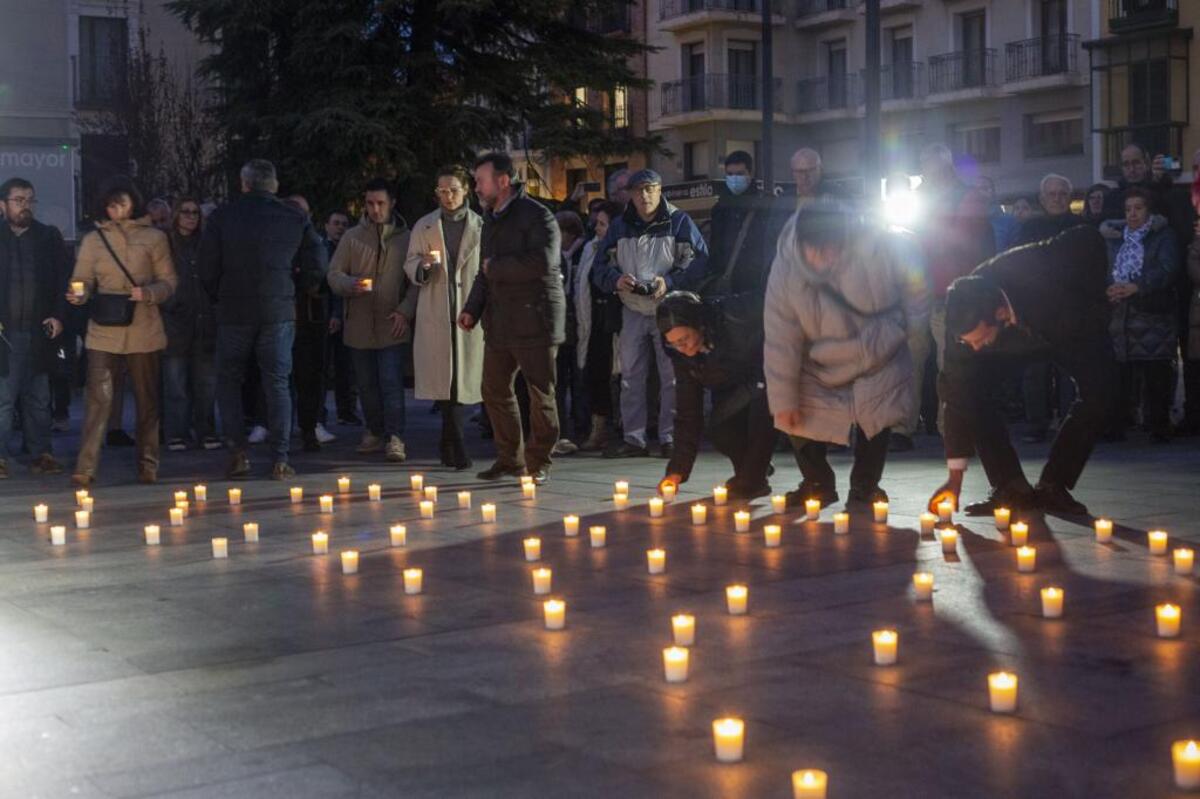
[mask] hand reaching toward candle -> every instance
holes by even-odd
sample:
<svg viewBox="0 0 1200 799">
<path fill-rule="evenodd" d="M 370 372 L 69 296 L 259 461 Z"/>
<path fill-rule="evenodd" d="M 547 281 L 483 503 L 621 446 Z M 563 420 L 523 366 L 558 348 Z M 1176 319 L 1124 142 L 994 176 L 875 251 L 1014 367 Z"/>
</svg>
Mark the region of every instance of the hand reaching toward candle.
<svg viewBox="0 0 1200 799">
<path fill-rule="evenodd" d="M 959 470 L 950 470 L 948 480 L 934 492 L 927 505 L 928 511 L 936 514 L 938 510 L 938 505 L 944 502 L 950 502 L 956 512 L 959 508 L 959 498 L 961 494 L 963 472 Z"/>
<path fill-rule="evenodd" d="M 670 485 L 673 488 L 677 490 L 680 485 L 684 481 L 681 475 L 677 474 L 668 474 L 662 479 L 658 485 L 658 493 L 663 496 L 666 492 L 666 486 Z"/>
</svg>

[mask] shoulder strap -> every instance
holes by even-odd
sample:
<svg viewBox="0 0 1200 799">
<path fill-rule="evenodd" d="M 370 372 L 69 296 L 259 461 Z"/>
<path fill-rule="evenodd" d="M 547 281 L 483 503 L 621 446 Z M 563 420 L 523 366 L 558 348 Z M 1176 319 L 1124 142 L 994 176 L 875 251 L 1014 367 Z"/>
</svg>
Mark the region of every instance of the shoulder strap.
<svg viewBox="0 0 1200 799">
<path fill-rule="evenodd" d="M 115 262 L 125 276 L 129 281 L 132 287 L 136 287 L 138 285 L 115 252 L 101 228 L 97 225 L 96 230 L 104 245 Z"/>
<path fill-rule="evenodd" d="M 724 267 L 722 274 L 710 283 L 715 290 L 714 294 L 723 295 L 729 292 L 732 273 L 742 250 L 752 222 L 758 210 L 757 208 L 751 208 L 744 217 L 732 249 Z"/>
</svg>

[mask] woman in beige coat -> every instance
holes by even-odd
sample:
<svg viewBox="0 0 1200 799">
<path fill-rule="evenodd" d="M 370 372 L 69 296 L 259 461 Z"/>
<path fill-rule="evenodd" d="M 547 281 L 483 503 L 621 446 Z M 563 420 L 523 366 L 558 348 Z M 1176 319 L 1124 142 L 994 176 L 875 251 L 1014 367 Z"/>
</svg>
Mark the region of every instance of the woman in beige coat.
<svg viewBox="0 0 1200 799">
<path fill-rule="evenodd" d="M 468 173 L 462 166 L 450 166 L 438 171 L 436 194 L 440 208 L 417 221 L 411 235 L 405 269 L 411 281 L 421 288 L 416 314 L 413 348 L 416 398 L 437 401 L 442 414 L 441 459 L 443 464 L 461 471 L 473 464 L 466 451 L 462 432 L 461 405 L 479 403 L 484 343 L 481 327 L 465 331 L 455 325 L 479 268 L 482 219 L 468 207 Z"/>
<path fill-rule="evenodd" d="M 113 178 L 101 193 L 98 228 L 83 238 L 66 296 L 73 305 L 83 305 L 97 295 L 125 295 L 134 305 L 131 323 L 123 326 L 98 324 L 94 319 L 89 322 L 85 343 L 87 351 L 87 380 L 85 392 L 85 412 L 80 449 L 72 480 L 76 486 L 86 487 L 94 481 L 113 395 L 113 371 L 123 361 L 133 388 L 137 411 L 136 442 L 139 481 L 152 484 L 157 478 L 159 447 L 159 356 L 167 342 L 158 306 L 171 296 L 177 283 L 166 235 L 144 219 L 135 218 L 141 207 L 141 197 L 128 178 Z M 117 258 L 132 279 L 124 275 Z"/>
</svg>

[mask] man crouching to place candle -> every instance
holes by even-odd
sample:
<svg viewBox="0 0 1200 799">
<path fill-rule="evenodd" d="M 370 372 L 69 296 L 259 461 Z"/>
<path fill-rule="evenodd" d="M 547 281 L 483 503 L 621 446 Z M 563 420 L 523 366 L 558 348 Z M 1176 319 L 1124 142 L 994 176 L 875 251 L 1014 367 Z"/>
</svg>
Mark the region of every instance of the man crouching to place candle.
<svg viewBox="0 0 1200 799">
<path fill-rule="evenodd" d="M 825 507 L 838 501 L 834 473 L 826 458 L 826 443 L 847 444 L 855 429 L 854 457 L 847 507 L 867 508 L 888 497 L 880 487 L 891 427 L 911 417 L 916 399 L 910 385 L 916 378 L 907 338 L 926 329 L 930 303 L 919 251 L 907 233 L 864 222 L 833 200 L 820 200 L 792 216 L 782 231 L 767 287 L 764 312 L 764 368 L 775 427 L 789 435 L 803 480 L 798 489 L 787 494 L 787 507 L 803 507 L 806 500 L 817 499 Z"/>
<path fill-rule="evenodd" d="M 768 409 L 762 367 L 762 294 L 748 293 L 703 300 L 692 292 L 679 291 L 668 294 L 656 308 L 656 322 L 675 370 L 675 446 L 659 489 L 661 493 L 668 483 L 676 487 L 688 479 L 695 460 L 704 423 L 704 388 L 712 390 L 712 408 L 705 433 L 716 449 L 731 460 L 734 474 L 725 484 L 729 498 L 747 500 L 770 494 L 768 471 L 777 435 Z"/>
<path fill-rule="evenodd" d="M 949 478 L 930 498 L 930 508 L 945 500 L 957 505 L 968 458 L 977 452 L 991 487 L 989 499 L 965 506 L 967 515 L 991 515 L 995 507 L 1022 508 L 1067 515 L 1086 515 L 1088 509 L 1069 494 L 1082 472 L 1096 440 L 1106 424 L 1118 382 L 1109 330 L 1108 267 L 1104 241 L 1093 228 L 1081 226 L 1067 230 L 1056 237 L 1002 253 L 951 284 L 946 300 L 946 356 L 938 391 L 944 406 L 944 438 Z M 1001 375 L 1011 373 L 1011 365 L 1048 358 L 1075 382 L 1076 398 L 1056 436 L 1036 487 L 1030 487 L 1008 434 L 999 400 Z"/>
</svg>

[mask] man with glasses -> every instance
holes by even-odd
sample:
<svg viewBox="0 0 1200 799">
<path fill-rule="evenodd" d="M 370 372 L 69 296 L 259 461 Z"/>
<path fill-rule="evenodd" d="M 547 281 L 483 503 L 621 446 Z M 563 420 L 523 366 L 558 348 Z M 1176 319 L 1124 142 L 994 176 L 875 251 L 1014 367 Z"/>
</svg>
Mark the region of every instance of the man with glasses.
<svg viewBox="0 0 1200 799">
<path fill-rule="evenodd" d="M 833 198 L 845 201 L 844 193 L 824 179 L 822 158 L 816 150 L 806 147 L 796 150 L 790 161 L 790 168 L 793 180 L 796 185 L 796 197 L 795 210 L 802 209 L 821 198 Z"/>
<path fill-rule="evenodd" d="M 34 458 L 29 469 L 36 474 L 59 474 L 64 468 L 51 454 L 51 404 L 49 372 L 59 348 L 66 308 L 65 297 L 66 283 L 72 267 L 70 254 L 58 229 L 33 218 L 36 204 L 34 186 L 25 179 L 14 177 L 0 184 L 0 203 L 3 207 L 4 221 L 0 223 L 0 479 L 10 476 L 5 449 L 12 427 L 15 403 L 20 400 L 25 447 Z"/>
<path fill-rule="evenodd" d="M 655 171 L 647 169 L 637 172 L 628 180 L 632 198 L 621 216 L 613 220 L 604 241 L 599 245 L 591 275 L 594 287 L 607 294 L 615 292 L 623 304 L 619 351 L 622 373 L 620 406 L 625 439 L 604 453 L 606 457 L 636 457 L 648 455 L 647 428 L 647 381 L 652 353 L 657 364 L 660 386 L 658 437 L 661 457 L 672 457 L 675 404 L 675 375 L 655 323 L 656 307 L 669 290 L 694 290 L 702 284 L 707 267 L 708 248 L 692 218 L 662 198 L 662 179 Z"/>
</svg>

